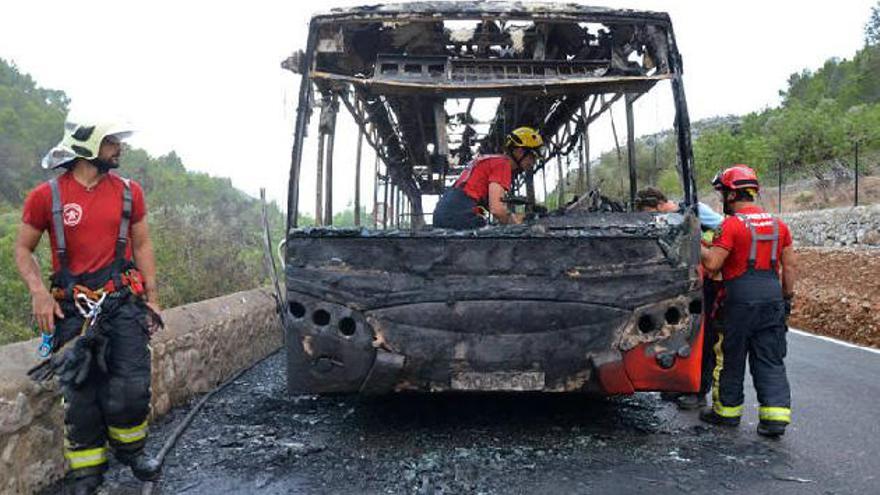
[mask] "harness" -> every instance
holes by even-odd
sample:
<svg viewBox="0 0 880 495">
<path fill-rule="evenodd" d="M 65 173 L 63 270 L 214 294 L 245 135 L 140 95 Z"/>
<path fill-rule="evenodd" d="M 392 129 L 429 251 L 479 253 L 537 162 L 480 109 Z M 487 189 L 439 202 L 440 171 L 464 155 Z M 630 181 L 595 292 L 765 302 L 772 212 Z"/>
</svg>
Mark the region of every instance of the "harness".
<svg viewBox="0 0 880 495">
<path fill-rule="evenodd" d="M 141 275 L 131 262 L 125 259 L 132 209 L 132 198 L 131 185 L 128 179 L 122 178 L 124 186 L 122 196 L 123 205 L 120 224 L 115 247 L 114 259 L 111 264 L 96 271 L 75 276 L 70 272 L 68 260 L 63 218 L 63 205 L 57 177 L 49 180 L 52 199 L 52 218 L 57 258 L 59 262 L 59 269 L 52 277 L 53 286 L 52 293 L 55 300 L 65 300 L 77 303 L 81 300 L 80 295 L 84 295 L 93 301 L 98 301 L 103 294 L 116 291 L 128 286 L 135 295 L 143 294 L 143 280 Z"/>
<path fill-rule="evenodd" d="M 476 157 L 453 185 L 453 189 L 459 191 L 460 194 L 476 204 L 471 209 L 473 214 L 484 219 L 488 218 L 489 210 L 488 197 L 484 198 L 474 199 L 464 193 L 464 189 L 474 171 L 479 164 L 493 157 L 491 155 Z"/>
<path fill-rule="evenodd" d="M 778 267 L 779 225 L 778 220 L 768 214 L 765 219 L 772 224 L 772 234 L 762 234 L 758 233 L 754 220 L 743 214 L 735 215 L 749 230 L 751 237 L 751 242 L 746 272 L 734 279 L 724 281 L 726 301 L 732 302 L 759 303 L 782 301 L 782 288 L 778 273 Z M 759 242 L 771 242 L 770 268 L 766 269 L 757 269 L 757 250 Z"/>
<path fill-rule="evenodd" d="M 772 234 L 758 234 L 754 225 L 746 215 L 738 214 L 735 216 L 749 229 L 751 237 L 751 243 L 748 261 L 748 270 L 756 270 L 757 252 L 758 242 L 765 242 L 772 241 L 771 256 L 771 269 L 774 273 L 778 273 L 778 265 L 777 254 L 779 239 L 779 227 L 777 219 L 769 216 L 769 220 L 772 224 L 773 230 Z"/>
<path fill-rule="evenodd" d="M 465 170 L 452 186 L 456 189 L 463 189 L 470 177 L 474 169 L 483 159 L 483 157 L 479 157 L 472 162 L 470 166 L 465 169 Z"/>
</svg>

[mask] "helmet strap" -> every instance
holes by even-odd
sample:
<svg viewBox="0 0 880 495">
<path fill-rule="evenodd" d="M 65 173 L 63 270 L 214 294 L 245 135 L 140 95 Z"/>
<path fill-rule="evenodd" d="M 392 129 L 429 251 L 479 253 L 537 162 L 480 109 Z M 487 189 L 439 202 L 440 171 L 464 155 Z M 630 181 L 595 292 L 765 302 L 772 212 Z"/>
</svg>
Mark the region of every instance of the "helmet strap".
<svg viewBox="0 0 880 495">
<path fill-rule="evenodd" d="M 736 213 L 733 207 L 733 203 L 748 202 L 752 202 L 753 198 L 750 194 L 743 190 L 723 189 L 722 194 L 723 212 L 727 215 L 732 215 Z"/>
<path fill-rule="evenodd" d="M 517 158 L 515 153 L 516 147 L 511 146 L 507 150 L 507 155 L 509 156 L 516 166 L 516 170 L 518 171 L 522 170 L 521 162 L 522 158 Z"/>
<path fill-rule="evenodd" d="M 726 198 L 723 202 L 723 213 L 726 215 L 734 215 L 735 213 L 734 209 L 732 208 L 732 204 Z"/>
</svg>

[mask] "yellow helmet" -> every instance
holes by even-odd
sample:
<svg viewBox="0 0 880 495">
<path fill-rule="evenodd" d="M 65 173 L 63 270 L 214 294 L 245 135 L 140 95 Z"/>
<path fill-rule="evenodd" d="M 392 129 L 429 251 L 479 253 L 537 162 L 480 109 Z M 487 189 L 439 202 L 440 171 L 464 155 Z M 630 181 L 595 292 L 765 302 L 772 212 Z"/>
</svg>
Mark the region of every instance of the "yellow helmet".
<svg viewBox="0 0 880 495">
<path fill-rule="evenodd" d="M 55 168 L 71 164 L 75 159 L 80 158 L 89 160 L 97 157 L 103 139 L 109 136 L 114 136 L 121 140 L 129 137 L 133 133 L 130 127 L 111 123 L 78 124 L 66 123 L 64 135 L 60 143 L 46 154 L 42 161 L 42 168 Z"/>
<path fill-rule="evenodd" d="M 538 149 L 542 147 L 544 143 L 542 138 L 538 131 L 530 127 L 519 127 L 510 132 L 507 136 L 505 142 L 505 148 L 512 148 L 517 147 L 533 149 Z"/>
</svg>

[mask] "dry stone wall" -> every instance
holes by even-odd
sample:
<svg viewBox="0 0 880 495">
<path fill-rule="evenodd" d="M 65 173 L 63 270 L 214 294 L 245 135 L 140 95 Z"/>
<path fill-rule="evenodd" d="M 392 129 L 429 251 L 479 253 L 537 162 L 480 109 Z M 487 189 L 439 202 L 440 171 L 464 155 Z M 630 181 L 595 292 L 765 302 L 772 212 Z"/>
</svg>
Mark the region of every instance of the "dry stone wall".
<svg viewBox="0 0 880 495">
<path fill-rule="evenodd" d="M 870 205 L 866 206 L 805 211 L 781 215 L 783 219 L 791 228 L 796 244 L 802 246 L 829 247 L 838 247 L 862 245 L 869 246 L 880 246 L 880 205 Z"/>
<path fill-rule="evenodd" d="M 207 392 L 239 370 L 259 360 L 280 347 L 283 339 L 272 294 L 264 289 L 257 289 L 163 311 L 167 328 L 153 339 L 152 411 L 154 416 L 166 414 L 172 407 L 183 404 L 196 395 Z M 38 362 L 36 351 L 39 341 L 33 340 L 0 347 L 0 494 L 31 494 L 63 476 L 65 468 L 62 455 L 63 421 L 59 392 L 56 384 L 38 385 L 27 378 L 26 371 Z"/>
</svg>

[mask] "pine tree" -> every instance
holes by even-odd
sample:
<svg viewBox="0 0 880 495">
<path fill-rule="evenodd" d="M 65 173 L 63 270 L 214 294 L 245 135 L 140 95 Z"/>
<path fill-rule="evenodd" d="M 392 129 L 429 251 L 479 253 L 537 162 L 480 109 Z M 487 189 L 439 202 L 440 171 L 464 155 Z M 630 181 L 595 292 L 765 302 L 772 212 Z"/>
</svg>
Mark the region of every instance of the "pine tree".
<svg viewBox="0 0 880 495">
<path fill-rule="evenodd" d="M 865 26 L 865 41 L 866 45 L 875 45 L 880 43 L 880 1 L 871 10 L 871 15 L 869 20 Z"/>
</svg>

